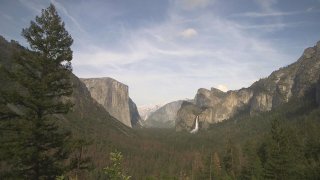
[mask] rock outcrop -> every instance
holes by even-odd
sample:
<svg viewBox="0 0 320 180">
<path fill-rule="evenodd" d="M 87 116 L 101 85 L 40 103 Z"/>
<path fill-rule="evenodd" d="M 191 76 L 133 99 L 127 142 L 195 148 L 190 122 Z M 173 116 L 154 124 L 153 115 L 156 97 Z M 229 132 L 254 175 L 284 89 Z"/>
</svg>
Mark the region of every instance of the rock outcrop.
<svg viewBox="0 0 320 180">
<path fill-rule="evenodd" d="M 180 108 L 183 101 L 181 99 L 180 101 L 176 101 L 166 104 L 157 110 L 150 114 L 146 120 L 144 121 L 144 125 L 145 127 L 164 128 L 174 128 L 175 126 L 175 121 L 177 114 L 177 113 Z"/>
<path fill-rule="evenodd" d="M 107 110 L 110 114 L 128 127 L 132 127 L 131 121 L 131 117 L 135 118 L 138 116 L 138 112 L 134 110 L 133 105 L 133 101 L 131 101 L 132 112 L 137 114 L 131 116 L 130 109 L 130 100 L 128 90 L 128 86 L 108 77 L 103 78 L 98 78 L 80 79 L 83 81 L 90 92 L 92 97 Z M 135 121 L 137 120 L 132 120 Z"/>
<path fill-rule="evenodd" d="M 316 88 L 320 73 L 320 42 L 315 46 L 306 49 L 301 57 L 294 63 L 286 67 L 280 69 L 274 72 L 268 77 L 260 80 L 254 83 L 248 88 L 243 88 L 239 90 L 224 92 L 214 88 L 210 90 L 200 88 L 196 94 L 194 104 L 183 104 L 180 109 L 176 121 L 176 130 L 178 131 L 183 129 L 190 130 L 190 127 L 194 124 L 194 120 L 197 115 L 199 115 L 200 128 L 206 128 L 210 124 L 223 121 L 242 113 L 248 113 L 251 115 L 262 112 L 269 111 L 278 106 L 289 101 L 293 97 L 300 98 L 310 91 L 314 91 Z M 318 95 L 318 102 L 320 102 L 320 95 Z"/>
</svg>

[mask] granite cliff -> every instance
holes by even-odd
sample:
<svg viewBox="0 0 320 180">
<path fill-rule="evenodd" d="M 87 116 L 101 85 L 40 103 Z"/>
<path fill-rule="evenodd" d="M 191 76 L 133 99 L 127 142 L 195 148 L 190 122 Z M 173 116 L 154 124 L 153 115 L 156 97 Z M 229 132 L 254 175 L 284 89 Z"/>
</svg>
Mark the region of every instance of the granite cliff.
<svg viewBox="0 0 320 180">
<path fill-rule="evenodd" d="M 177 131 L 184 130 L 190 131 L 194 125 L 195 119 L 199 114 L 199 120 L 200 128 L 206 128 L 211 124 L 225 120 L 235 116 L 241 113 L 248 113 L 251 115 L 262 112 L 269 111 L 288 101 L 293 97 L 297 98 L 302 97 L 309 92 L 320 91 L 319 85 L 317 86 L 320 73 L 320 41 L 316 45 L 316 46 L 308 48 L 304 51 L 302 56 L 294 63 L 290 65 L 273 72 L 269 77 L 260 80 L 252 84 L 250 87 L 232 91 L 224 92 L 214 88 L 210 90 L 203 88 L 199 89 L 194 99 L 194 103 L 183 103 L 177 114 L 177 118 L 175 123 Z M 318 99 L 320 103 L 320 95 L 317 95 Z"/>
<path fill-rule="evenodd" d="M 132 134 L 130 128 L 129 128 L 121 123 L 114 117 L 109 114 L 102 105 L 98 103 L 95 99 L 92 98 L 89 91 L 86 86 L 79 78 L 72 74 L 70 74 L 73 87 L 73 93 L 71 99 L 74 104 L 73 110 L 67 114 L 61 117 L 63 126 L 68 127 L 76 133 L 82 134 L 91 134 L 89 135 L 98 134 L 106 134 L 104 135 L 118 134 L 118 133 L 131 136 Z"/>
<path fill-rule="evenodd" d="M 89 91 L 92 97 L 100 104 L 114 117 L 124 124 L 129 127 L 135 126 L 140 120 L 140 117 L 135 104 L 129 97 L 128 86 L 113 79 L 108 77 L 103 78 L 95 78 L 81 79 L 85 84 Z"/>
</svg>

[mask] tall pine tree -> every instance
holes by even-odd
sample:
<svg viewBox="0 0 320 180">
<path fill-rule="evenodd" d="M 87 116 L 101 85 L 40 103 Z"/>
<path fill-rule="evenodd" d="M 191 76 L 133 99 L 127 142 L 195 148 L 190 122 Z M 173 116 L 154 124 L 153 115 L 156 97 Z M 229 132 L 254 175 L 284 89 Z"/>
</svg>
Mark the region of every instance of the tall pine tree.
<svg viewBox="0 0 320 180">
<path fill-rule="evenodd" d="M 0 127 L 2 131 L 1 138 L 2 165 L 7 168 L 8 172 L 4 177 L 10 176 L 16 179 L 54 179 L 64 171 L 64 161 L 68 156 L 68 152 L 65 147 L 70 138 L 70 133 L 63 131 L 57 124 L 59 114 L 64 114 L 70 111 L 72 107 L 72 102 L 66 98 L 72 94 L 72 85 L 70 78 L 72 51 L 70 47 L 73 42 L 71 37 L 66 30 L 53 4 L 46 9 L 42 10 L 41 17 L 37 16 L 35 21 L 31 21 L 30 27 L 23 29 L 22 34 L 30 44 L 32 51 L 23 49 L 15 53 L 14 63 L 10 69 L 1 68 L 2 78 L 8 88 L 1 88 L 0 102 L 2 107 L 0 114 Z"/>
<path fill-rule="evenodd" d="M 292 158 L 289 156 L 291 155 L 290 150 L 289 138 L 285 130 L 278 119 L 273 119 L 271 123 L 271 131 L 270 133 L 271 137 L 270 141 L 268 145 L 268 156 L 267 161 L 265 167 L 265 178 L 268 179 L 284 180 L 285 179 L 292 179 L 291 169 L 293 169 L 292 164 L 293 166 Z"/>
</svg>

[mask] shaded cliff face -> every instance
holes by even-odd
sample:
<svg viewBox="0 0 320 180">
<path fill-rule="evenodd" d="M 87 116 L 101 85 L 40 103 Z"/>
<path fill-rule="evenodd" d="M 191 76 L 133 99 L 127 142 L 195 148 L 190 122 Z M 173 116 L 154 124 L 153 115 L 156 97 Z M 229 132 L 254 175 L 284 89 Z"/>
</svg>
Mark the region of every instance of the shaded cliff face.
<svg viewBox="0 0 320 180">
<path fill-rule="evenodd" d="M 90 92 L 92 97 L 93 98 L 100 104 L 114 117 L 124 124 L 129 127 L 132 127 L 131 122 L 131 118 L 130 114 L 129 103 L 128 86 L 117 81 L 111 78 L 98 78 L 80 79 L 83 81 Z"/>
<path fill-rule="evenodd" d="M 195 103 L 193 109 L 197 107 L 202 110 L 200 114 L 197 110 L 195 114 L 190 107 L 192 105 L 181 106 L 176 121 L 176 130 L 184 129 L 188 130 L 190 129 L 191 119 L 194 121 L 196 115 L 199 115 L 199 122 L 202 122 L 202 128 L 206 128 L 210 124 L 222 121 L 235 116 L 240 113 L 249 113 L 252 115 L 262 112 L 269 111 L 278 106 L 289 101 L 293 97 L 302 97 L 307 93 L 311 91 L 316 91 L 317 83 L 320 73 L 320 42 L 315 46 L 306 49 L 301 57 L 294 63 L 286 67 L 280 69 L 274 72 L 268 77 L 260 80 L 254 83 L 248 88 L 244 88 L 239 90 L 224 92 L 214 88 L 210 90 L 204 89 L 203 88 L 199 89 L 195 97 Z M 319 92 L 319 84 L 317 92 Z"/>
<path fill-rule="evenodd" d="M 143 126 L 141 124 L 141 118 L 140 116 L 136 105 L 130 97 L 129 100 L 129 108 L 131 123 L 132 127 L 139 127 Z"/>
<path fill-rule="evenodd" d="M 316 102 L 319 107 L 320 105 L 320 78 L 319 78 L 316 88 Z"/>
<path fill-rule="evenodd" d="M 144 126 L 147 127 L 166 128 L 174 128 L 175 126 L 175 121 L 177 114 L 177 113 L 180 108 L 183 101 L 174 101 L 163 106 L 157 110 L 150 114 L 150 115 L 144 122 Z"/>
</svg>

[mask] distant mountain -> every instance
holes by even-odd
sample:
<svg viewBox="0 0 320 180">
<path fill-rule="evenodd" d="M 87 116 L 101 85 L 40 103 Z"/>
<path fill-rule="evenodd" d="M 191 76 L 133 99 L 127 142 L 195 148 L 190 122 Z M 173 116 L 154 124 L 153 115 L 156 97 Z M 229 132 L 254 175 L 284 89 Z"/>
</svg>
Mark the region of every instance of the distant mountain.
<svg viewBox="0 0 320 180">
<path fill-rule="evenodd" d="M 148 118 L 150 114 L 154 112 L 160 108 L 165 104 L 161 103 L 159 104 L 153 104 L 138 106 L 138 110 L 142 120 L 144 121 Z"/>
<path fill-rule="evenodd" d="M 81 79 L 84 83 L 90 92 L 92 97 L 99 103 L 114 117 L 124 124 L 129 127 L 136 126 L 140 120 L 140 116 L 137 110 L 135 103 L 130 99 L 128 90 L 128 86 L 114 79 L 107 77 L 102 78 L 93 78 Z"/>
<path fill-rule="evenodd" d="M 150 114 L 146 120 L 144 122 L 144 127 L 155 128 L 174 128 L 175 126 L 175 121 L 177 113 L 177 112 L 180 108 L 183 101 L 188 101 L 188 100 L 177 100 L 179 101 L 174 101 L 166 104 L 161 107 L 155 111 L 151 113 Z M 189 100 L 190 103 L 192 100 Z"/>
<path fill-rule="evenodd" d="M 182 102 L 183 101 L 174 101 L 163 106 L 150 114 L 145 121 L 144 124 L 145 127 L 167 128 L 173 128 L 175 124 L 176 114 L 179 109 L 180 109 Z"/>
<path fill-rule="evenodd" d="M 202 88 L 198 90 L 194 100 L 194 104 L 187 103 L 183 103 L 178 113 L 176 121 L 176 131 L 185 130 L 190 131 L 194 125 L 195 118 L 199 115 L 199 119 L 200 127 L 206 128 L 211 124 L 222 121 L 234 117 L 239 114 L 247 113 L 253 115 L 258 113 L 272 110 L 282 104 L 287 103 L 290 99 L 302 97 L 309 92 L 314 92 L 316 89 L 316 84 L 319 78 L 320 72 L 320 42 L 315 46 L 306 49 L 301 57 L 294 63 L 288 66 L 275 71 L 268 77 L 260 80 L 254 83 L 249 87 L 238 90 L 223 92 L 215 88 L 211 88 L 211 90 Z"/>
</svg>

